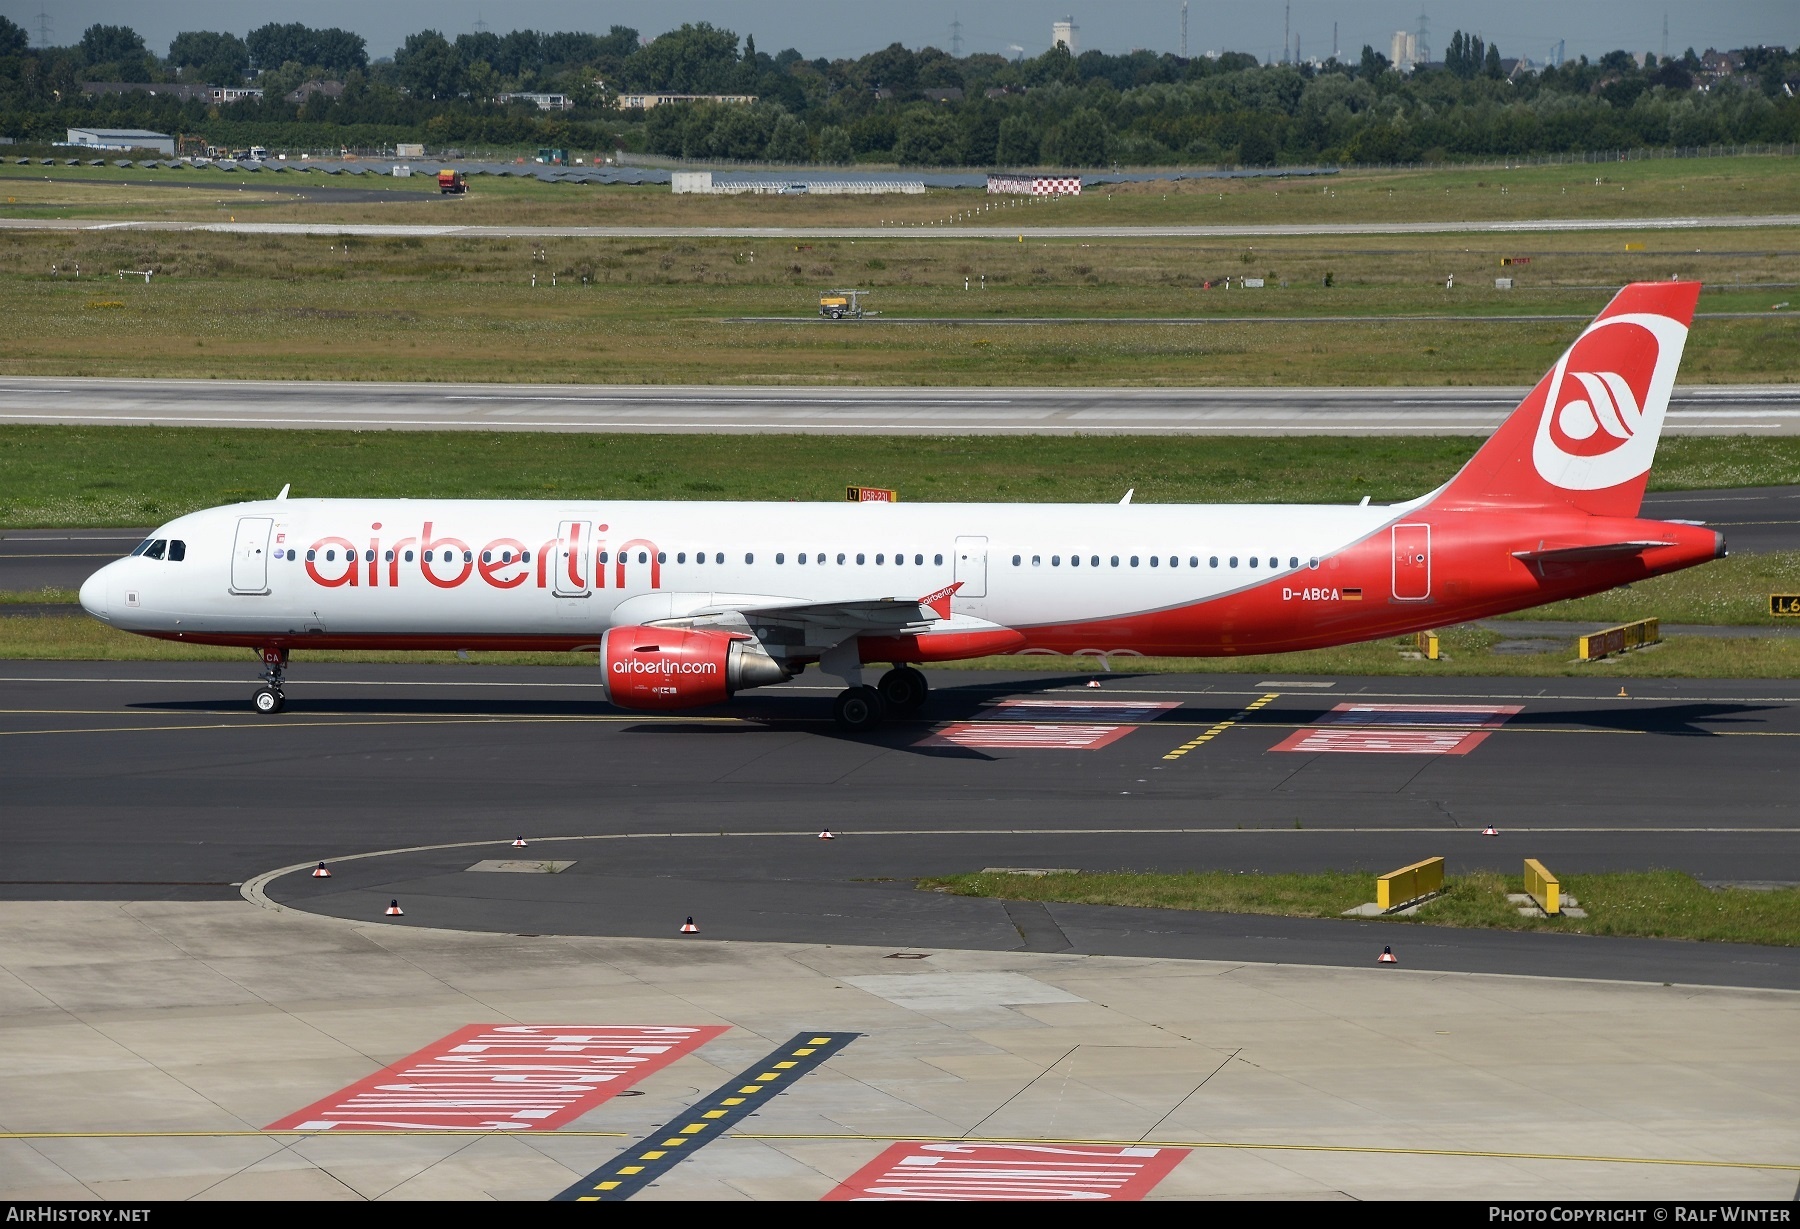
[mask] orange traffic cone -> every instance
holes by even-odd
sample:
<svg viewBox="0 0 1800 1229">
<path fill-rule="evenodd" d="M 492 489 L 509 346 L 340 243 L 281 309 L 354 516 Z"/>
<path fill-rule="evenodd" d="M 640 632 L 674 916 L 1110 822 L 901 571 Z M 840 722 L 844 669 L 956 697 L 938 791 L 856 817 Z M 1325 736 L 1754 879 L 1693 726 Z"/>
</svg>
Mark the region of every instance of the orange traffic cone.
<svg viewBox="0 0 1800 1229">
<path fill-rule="evenodd" d="M 1618 698 L 1629 698 L 1626 688 L 1622 685 L 1618 693 Z"/>
<path fill-rule="evenodd" d="M 698 934 L 698 927 L 695 925 L 693 917 L 689 916 L 680 928 L 680 933 L 685 934 Z"/>
<path fill-rule="evenodd" d="M 1384 946 L 1383 950 L 1378 959 L 1378 964 L 1398 964 L 1397 958 L 1392 951 L 1391 946 Z"/>
<path fill-rule="evenodd" d="M 403 911 L 398 904 L 397 899 L 390 900 L 390 905 L 385 911 L 385 916 L 403 916 Z"/>
<path fill-rule="evenodd" d="M 818 840 L 830 840 L 835 839 L 833 833 L 828 829 L 824 829 L 820 831 Z"/>
<path fill-rule="evenodd" d="M 312 877 L 317 878 L 328 878 L 332 876 L 332 872 L 328 868 L 324 861 L 320 861 L 317 866 L 312 872 Z"/>
<path fill-rule="evenodd" d="M 1484 828 L 1481 834 L 1485 836 L 1497 836 L 1499 834 L 1496 828 L 1490 824 L 1490 825 Z"/>
<path fill-rule="evenodd" d="M 512 847 L 519 848 L 523 848 L 527 847 L 527 843 L 525 839 L 521 837 L 514 840 L 511 844 Z"/>
</svg>

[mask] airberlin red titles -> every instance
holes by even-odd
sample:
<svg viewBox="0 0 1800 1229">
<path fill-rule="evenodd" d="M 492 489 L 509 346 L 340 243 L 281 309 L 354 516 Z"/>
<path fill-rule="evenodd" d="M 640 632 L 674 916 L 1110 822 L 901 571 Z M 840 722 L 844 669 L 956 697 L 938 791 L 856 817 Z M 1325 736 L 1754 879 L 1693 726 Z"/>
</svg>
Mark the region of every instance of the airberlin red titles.
<svg viewBox="0 0 1800 1229">
<path fill-rule="evenodd" d="M 610 562 L 614 588 L 627 588 L 628 564 L 649 565 L 649 589 L 661 588 L 661 556 L 655 543 L 645 538 L 632 538 L 610 557 L 604 538 L 595 538 L 590 547 L 581 541 L 585 525 L 575 525 L 567 539 L 553 537 L 541 544 L 533 558 L 522 541 L 509 537 L 495 539 L 476 551 L 459 538 L 434 536 L 434 523 L 425 521 L 418 536 L 398 539 L 383 545 L 378 535 L 370 537 L 360 560 L 356 546 L 344 536 L 327 536 L 319 539 L 304 553 L 305 574 L 322 587 L 399 587 L 402 566 L 416 566 L 425 581 L 440 589 L 457 589 L 476 575 L 493 588 L 505 590 L 520 587 L 535 575 L 535 588 L 544 589 L 567 582 L 573 590 L 589 589 L 587 566 L 592 559 L 591 588 L 606 589 Z M 551 573 L 560 553 L 564 575 Z M 597 532 L 605 533 L 610 526 L 601 524 Z M 370 526 L 379 535 L 381 522 Z"/>
</svg>

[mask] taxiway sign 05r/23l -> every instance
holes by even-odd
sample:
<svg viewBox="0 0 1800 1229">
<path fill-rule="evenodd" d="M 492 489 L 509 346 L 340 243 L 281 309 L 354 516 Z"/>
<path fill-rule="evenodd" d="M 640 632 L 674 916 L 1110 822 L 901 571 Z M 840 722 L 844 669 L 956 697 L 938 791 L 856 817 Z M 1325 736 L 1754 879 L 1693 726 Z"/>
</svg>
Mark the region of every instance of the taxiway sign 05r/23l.
<svg viewBox="0 0 1800 1229">
<path fill-rule="evenodd" d="M 844 682 L 834 714 L 850 730 L 874 727 L 888 710 L 913 711 L 927 698 L 919 663 L 1010 653 L 1221 656 L 1318 648 L 1406 633 L 1588 594 L 1722 557 L 1724 538 L 1698 525 L 1640 519 L 1640 504 L 1700 287 L 1694 282 L 1631 284 L 1585 329 L 1502 426 L 1448 484 L 1413 501 L 1391 506 L 796 503 L 287 499 L 218 507 L 178 518 L 84 584 L 80 601 L 91 614 L 120 629 L 161 638 L 260 650 L 266 670 L 255 707 L 279 712 L 285 668 L 294 649 L 597 649 L 609 700 L 623 709 L 670 710 L 719 704 L 741 689 L 785 681 L 812 664 Z M 863 683 L 866 663 L 892 663 L 874 687 Z"/>
</svg>

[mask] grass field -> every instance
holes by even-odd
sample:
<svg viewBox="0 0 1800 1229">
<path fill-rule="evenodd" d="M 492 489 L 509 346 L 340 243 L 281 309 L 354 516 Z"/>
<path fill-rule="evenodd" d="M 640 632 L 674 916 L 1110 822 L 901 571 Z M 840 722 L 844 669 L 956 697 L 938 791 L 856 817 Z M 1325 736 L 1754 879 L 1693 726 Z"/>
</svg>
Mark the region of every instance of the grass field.
<svg viewBox="0 0 1800 1229">
<path fill-rule="evenodd" d="M 0 374 L 657 383 L 1080 385 L 1324 385 L 1529 384 L 1624 281 L 1692 277 L 1708 284 L 1701 312 L 1761 315 L 1703 319 L 1690 338 L 1684 381 L 1790 381 L 1800 369 L 1800 302 L 1800 233 L 1789 229 L 1633 233 L 1315 237 L 1270 240 L 977 238 L 959 222 L 872 239 L 654 239 L 282 236 L 134 231 L 0 232 Z M 1073 224 L 1197 220 L 1209 210 L 1255 220 L 1452 218 L 1571 202 L 1560 214 L 1633 213 L 1751 212 L 1792 208 L 1800 160 L 1772 158 L 1620 164 L 1629 182 L 1594 184 L 1590 168 L 1348 175 L 1326 184 L 1294 181 L 1134 187 L 980 215 Z M 270 198 L 271 174 L 218 191 L 126 186 L 122 171 L 68 168 L 82 183 L 45 182 L 18 167 L 0 168 L 5 211 L 53 214 L 70 192 L 108 216 L 154 216 L 179 204 L 217 218 L 554 222 L 880 221 L 878 199 L 675 197 L 662 191 L 485 180 L 469 202 L 440 202 L 402 180 L 351 184 L 384 203 L 280 202 Z M 1055 321 L 994 327 L 956 323 L 822 322 L 815 313 L 820 290 L 848 283 L 872 290 L 869 306 L 892 318 Z M 910 198 L 906 206 L 946 215 L 992 204 L 981 194 Z M 1078 319 L 1227 316 L 1205 325 L 1124 326 Z M 1264 277 L 1265 290 L 1217 290 L 1223 278 Z M 115 276 L 122 268 L 157 272 L 152 283 Z M 796 323 L 733 323 L 739 317 L 792 317 Z M 1517 288 L 1493 287 L 1504 270 Z"/>
<path fill-rule="evenodd" d="M 577 185 L 477 176 L 465 198 L 440 198 L 431 179 L 333 176 L 296 172 L 235 173 L 52 166 L 0 166 L 0 216 L 159 218 L 169 220 L 319 221 L 481 225 L 568 225 L 869 226 L 886 224 L 1009 225 L 1205 225 L 1277 222 L 1480 220 L 1784 213 L 1793 211 L 1800 159 L 1760 156 L 1501 169 L 1350 170 L 1324 177 L 1141 183 L 1089 189 L 1080 198 L 991 200 L 975 190 L 936 190 L 921 196 L 725 197 L 673 195 L 667 187 Z M 307 187 L 346 190 L 381 197 L 368 202 L 299 198 Z"/>
<path fill-rule="evenodd" d="M 1800 888 L 1769 891 L 1739 889 L 1713 890 L 1686 874 L 1668 871 L 1563 876 L 1563 893 L 1579 900 L 1588 917 L 1522 917 L 1506 895 L 1524 892 L 1520 876 L 1480 870 L 1446 882 L 1446 892 L 1411 916 L 1378 919 L 1389 923 L 1650 937 L 1787 946 L 1800 944 Z M 1372 873 L 1266 874 L 1220 871 L 1161 874 L 1122 872 L 1033 876 L 981 873 L 919 880 L 919 888 L 967 896 L 1333 919 L 1352 907 L 1376 899 Z"/>
<path fill-rule="evenodd" d="M 1472 437 L 924 437 L 766 436 L 304 431 L 142 427 L 52 427 L 0 425 L 0 527 L 144 526 L 199 508 L 270 496 L 290 482 L 295 497 L 364 497 L 838 500 L 848 482 L 894 488 L 909 502 L 1113 502 L 1130 487 L 1139 503 L 1396 501 L 1426 493 L 1453 475 L 1482 442 Z M 1800 437 L 1681 437 L 1661 441 L 1652 490 L 1800 483 Z"/>
</svg>

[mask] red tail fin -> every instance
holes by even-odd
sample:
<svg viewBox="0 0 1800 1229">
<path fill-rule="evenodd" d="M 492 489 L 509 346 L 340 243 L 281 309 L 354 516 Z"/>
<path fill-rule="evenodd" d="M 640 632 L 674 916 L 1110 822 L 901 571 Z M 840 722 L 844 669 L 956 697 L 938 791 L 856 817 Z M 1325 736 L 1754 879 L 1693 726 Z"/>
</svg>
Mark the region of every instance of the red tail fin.
<svg viewBox="0 0 1800 1229">
<path fill-rule="evenodd" d="M 1628 284 L 1562 356 L 1500 428 L 1446 487 L 1439 500 L 1464 506 L 1565 504 L 1595 515 L 1632 516 L 1638 513 L 1700 287 L 1698 282 L 1661 282 Z"/>
</svg>

